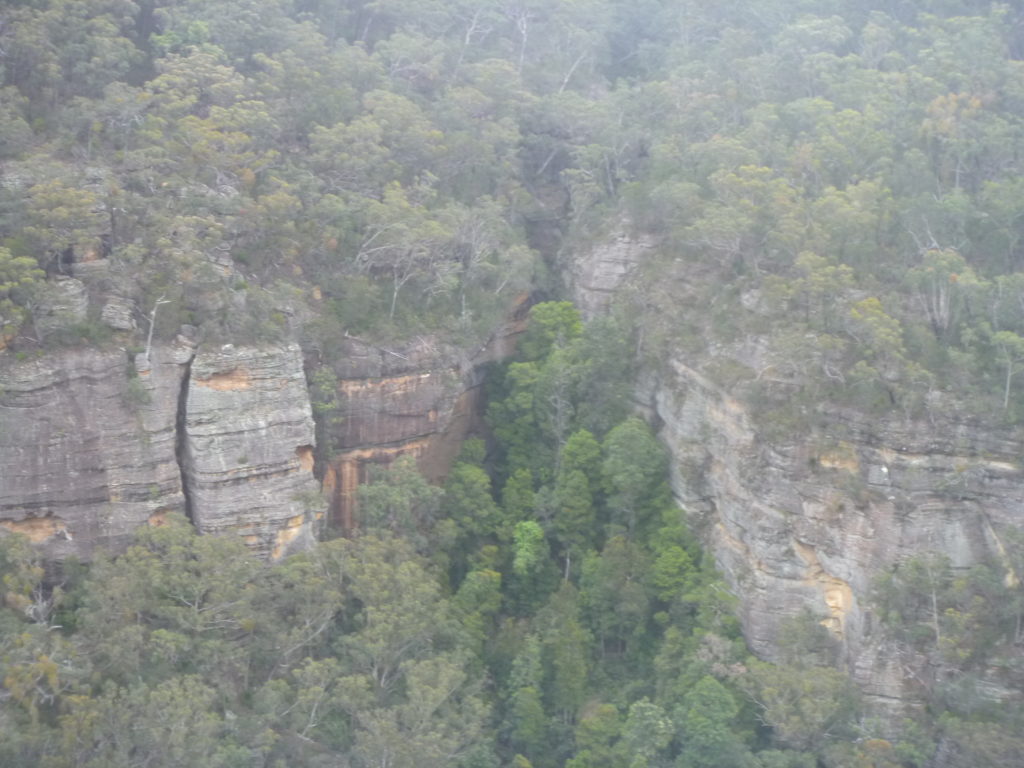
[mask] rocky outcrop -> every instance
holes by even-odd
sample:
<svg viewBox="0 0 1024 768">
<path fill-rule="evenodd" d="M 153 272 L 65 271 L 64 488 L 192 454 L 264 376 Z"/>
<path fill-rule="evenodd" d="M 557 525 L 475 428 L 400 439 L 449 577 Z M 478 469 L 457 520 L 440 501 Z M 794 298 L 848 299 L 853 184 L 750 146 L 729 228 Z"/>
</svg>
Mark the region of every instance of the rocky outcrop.
<svg viewBox="0 0 1024 768">
<path fill-rule="evenodd" d="M 184 335 L 172 343 L 135 355 L 131 362 L 123 350 L 58 350 L 21 363 L 6 354 L 0 362 L 0 527 L 30 536 L 49 561 L 74 556 L 88 560 L 96 549 L 122 550 L 140 525 L 159 524 L 170 511 L 186 512 L 201 532 L 237 532 L 257 553 L 272 558 L 311 541 L 317 522 L 317 485 L 313 477 L 313 425 L 299 347 L 200 350 Z"/>
<path fill-rule="evenodd" d="M 329 500 L 333 523 L 346 532 L 356 526 L 356 496 L 358 486 L 367 480 L 374 466 L 386 466 L 400 456 L 411 455 L 418 459 L 421 471 L 432 480 L 444 478 L 464 439 L 479 426 L 484 365 L 511 355 L 518 335 L 522 332 L 529 304 L 523 295 L 510 317 L 485 343 L 470 353 L 420 337 L 415 343 L 392 350 L 348 337 L 339 349 L 332 350 L 335 410 L 321 418 L 323 486 Z"/>
<path fill-rule="evenodd" d="M 302 364 L 301 349 L 296 345 L 277 348 L 224 346 L 215 351 L 201 350 L 192 362 L 188 389 L 182 396 L 184 414 L 178 449 L 189 515 L 200 533 L 237 532 L 257 553 L 277 559 L 291 549 L 311 544 L 317 527 L 317 485 L 313 477 L 314 427 Z"/>
<path fill-rule="evenodd" d="M 783 443 L 768 442 L 757 433 L 744 405 L 677 360 L 661 374 L 646 376 L 641 397 L 661 424 L 660 435 L 672 453 L 672 485 L 679 502 L 697 522 L 720 567 L 741 601 L 740 611 L 747 640 L 754 651 L 769 660 L 777 654 L 779 625 L 805 608 L 811 609 L 836 638 L 851 675 L 875 705 L 901 707 L 915 698 L 917 683 L 907 671 L 922 660 L 897 656 L 886 644 L 869 600 L 873 578 L 904 559 L 929 551 L 944 553 L 955 567 L 966 567 L 1000 551 L 1000 530 L 1024 524 L 1024 468 L 1020 463 L 1021 447 L 1014 435 L 956 423 L 916 423 L 900 419 L 872 420 L 852 412 L 835 411 L 830 425 L 817 434 L 842 435 L 842 439 L 819 438 Z"/>
<path fill-rule="evenodd" d="M 184 510 L 185 503 L 175 451 L 175 429 L 178 398 L 194 348 L 183 336 L 173 344 L 154 348 L 150 361 L 143 356 L 133 366 L 123 350 L 71 350 L 52 353 L 31 361 L 15 362 L 9 354 L 0 365 L 0 527 L 27 534 L 39 546 L 47 559 L 58 560 L 74 555 L 88 560 L 95 548 L 119 549 L 127 544 L 136 528 L 173 510 Z"/>
<path fill-rule="evenodd" d="M 889 640 L 874 613 L 871 596 L 874 580 L 906 559 L 928 552 L 941 552 L 959 569 L 1000 556 L 1002 531 L 1024 526 L 1024 469 L 1021 434 L 955 421 L 953 408 L 929 407 L 932 421 L 913 421 L 896 412 L 882 419 L 834 407 L 810 436 L 771 438 L 756 424 L 746 403 L 696 370 L 711 356 L 736 359 L 747 370 L 763 370 L 762 350 L 755 342 L 688 357 L 679 349 L 648 358 L 636 396 L 671 453 L 672 489 L 740 601 L 739 610 L 748 644 L 761 658 L 778 659 L 781 627 L 808 608 L 832 634 L 840 651 L 840 661 L 877 711 L 906 712 L 943 669 Z M 576 301 L 591 316 L 605 311 L 614 294 L 630 290 L 630 272 L 649 244 L 619 235 L 608 244 L 580 250 L 566 273 Z M 646 295 L 638 299 L 651 307 L 665 301 L 700 303 L 712 274 L 644 284 L 644 292 L 668 291 L 672 296 Z M 753 292 L 740 299 L 749 311 L 758 308 Z M 998 680 L 985 678 L 983 684 L 997 691 Z"/>
<path fill-rule="evenodd" d="M 111 295 L 107 299 L 101 310 L 100 320 L 113 330 L 122 331 L 134 331 L 137 327 L 134 317 L 135 309 L 135 303 L 130 299 L 121 296 Z"/>
<path fill-rule="evenodd" d="M 85 284 L 81 281 L 72 277 L 60 276 L 53 281 L 47 284 L 41 299 L 33 311 L 33 319 L 36 332 L 44 337 L 57 330 L 82 322 L 86 319 L 89 301 L 88 293 Z"/>
<path fill-rule="evenodd" d="M 628 226 L 624 226 L 622 230 L 597 242 L 585 253 L 570 261 L 564 275 L 567 284 L 571 287 L 576 305 L 585 319 L 590 319 L 607 310 L 616 292 L 656 243 L 652 236 L 641 234 L 633 235 L 628 233 Z"/>
</svg>

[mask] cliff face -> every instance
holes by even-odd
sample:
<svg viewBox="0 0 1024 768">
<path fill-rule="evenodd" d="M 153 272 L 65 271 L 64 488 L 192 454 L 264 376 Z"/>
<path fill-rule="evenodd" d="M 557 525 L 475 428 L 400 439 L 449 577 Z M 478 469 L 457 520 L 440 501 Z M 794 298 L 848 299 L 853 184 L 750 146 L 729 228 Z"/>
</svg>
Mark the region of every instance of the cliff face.
<svg viewBox="0 0 1024 768">
<path fill-rule="evenodd" d="M 61 559 L 70 555 L 88 558 L 95 547 L 124 547 L 137 527 L 170 511 L 184 509 L 180 471 L 175 458 L 177 402 L 194 349 L 188 339 L 181 338 L 173 345 L 154 349 L 149 362 L 141 355 L 136 366 L 120 351 L 77 350 L 51 354 L 34 361 L 7 364 L 0 371 L 0 526 L 26 534 L 39 545 L 48 559 Z"/>
<path fill-rule="evenodd" d="M 326 428 L 324 488 L 330 500 L 333 522 L 346 532 L 356 525 L 355 509 L 358 484 L 367 481 L 372 466 L 386 466 L 401 455 L 411 455 L 421 460 L 428 446 L 448 421 L 463 388 L 458 369 L 453 367 L 450 355 L 423 344 L 400 351 L 386 350 L 351 341 L 334 366 L 337 377 L 336 396 L 340 412 Z"/>
<path fill-rule="evenodd" d="M 290 548 L 312 543 L 317 525 L 316 499 L 318 488 L 313 476 L 314 427 L 299 346 L 263 348 L 225 346 L 213 351 L 201 350 L 192 362 L 187 391 L 183 393 L 184 424 L 178 448 L 190 516 L 200 533 L 237 532 L 256 552 L 277 559 Z"/>
<path fill-rule="evenodd" d="M 200 532 L 238 534 L 259 555 L 274 559 L 313 541 L 324 517 L 313 469 L 317 458 L 334 519 L 345 531 L 354 527 L 356 490 L 373 465 L 386 465 L 404 453 L 417 457 L 426 475 L 440 480 L 478 418 L 485 364 L 510 354 L 528 309 L 525 295 L 511 318 L 484 344 L 472 352 L 422 339 L 393 351 L 348 338 L 330 354 L 336 408 L 321 419 L 318 448 L 302 352 L 297 345 L 248 347 L 198 345 L 185 336 L 130 359 L 125 350 L 54 350 L 31 361 L 18 362 L 12 354 L 0 354 L 0 527 L 27 534 L 50 561 L 75 556 L 88 560 L 96 548 L 123 549 L 139 526 L 160 523 L 169 511 L 185 512 Z"/>
<path fill-rule="evenodd" d="M 851 413 L 835 413 L 835 432 L 849 437 L 843 441 L 770 444 L 758 436 L 743 405 L 677 360 L 664 375 L 648 377 L 643 397 L 662 424 L 660 434 L 672 453 L 672 485 L 679 502 L 694 515 L 725 576 L 741 600 L 741 614 L 748 643 L 761 657 L 775 658 L 780 622 L 808 607 L 840 642 L 846 665 L 862 690 L 879 704 L 898 704 L 915 698 L 915 683 L 905 670 L 923 660 L 900 658 L 886 645 L 868 600 L 873 578 L 903 560 L 928 551 L 946 554 L 955 567 L 966 567 L 1000 551 L 999 531 L 1024 523 L 1024 470 L 1019 463 L 1020 445 L 1010 436 L 955 423 L 925 424 L 895 420 L 882 423 Z"/>
<path fill-rule="evenodd" d="M 190 340 L 181 336 L 172 344 L 154 347 L 149 359 L 141 353 L 130 362 L 124 351 L 87 349 L 51 352 L 32 362 L 15 362 L 7 355 L 0 365 L 0 527 L 27 534 L 51 561 L 74 555 L 88 560 L 96 548 L 124 548 L 139 525 L 158 524 L 169 511 L 186 511 L 201 531 L 237 530 L 259 554 L 275 557 L 310 538 L 315 523 L 306 512 L 308 496 L 317 492 L 312 473 L 313 426 L 298 348 L 197 351 Z"/>
<path fill-rule="evenodd" d="M 496 330 L 488 341 L 472 352 L 422 339 L 398 349 L 386 349 L 348 338 L 341 349 L 332 350 L 337 412 L 321 422 L 323 482 L 334 523 L 347 532 L 357 525 L 356 499 L 357 487 L 368 479 L 373 466 L 385 466 L 405 454 L 417 458 L 421 471 L 433 481 L 443 478 L 459 450 L 461 442 L 478 426 L 485 364 L 511 355 L 518 334 L 522 331 L 528 305 L 524 295 L 509 320 Z"/>
<path fill-rule="evenodd" d="M 879 707 L 902 707 L 916 699 L 923 676 L 942 673 L 888 644 L 869 603 L 873 578 L 912 556 L 934 551 L 948 556 L 953 566 L 961 569 L 1001 554 L 1000 532 L 1024 525 L 1024 469 L 1019 435 L 954 421 L 910 421 L 897 414 L 876 420 L 852 411 L 835 410 L 813 439 L 773 442 L 758 431 L 745 404 L 708 380 L 678 355 L 642 375 L 637 400 L 648 411 L 672 457 L 672 486 L 679 503 L 688 511 L 738 598 L 745 634 L 752 649 L 762 658 L 777 658 L 780 625 L 807 607 L 838 640 L 843 662 L 864 693 Z M 572 283 L 578 301 L 586 307 L 620 287 L 628 276 L 604 247 L 580 255 L 571 273 L 582 278 Z M 600 275 L 601 290 L 594 292 L 592 275 Z M 619 243 L 617 251 L 636 249 Z"/>
<path fill-rule="evenodd" d="M 644 235 L 631 236 L 625 228 L 599 241 L 581 258 L 571 259 L 562 273 L 566 283 L 573 288 L 574 300 L 585 319 L 591 319 L 608 309 L 617 290 L 642 261 L 644 256 L 655 244 L 652 237 Z"/>
</svg>

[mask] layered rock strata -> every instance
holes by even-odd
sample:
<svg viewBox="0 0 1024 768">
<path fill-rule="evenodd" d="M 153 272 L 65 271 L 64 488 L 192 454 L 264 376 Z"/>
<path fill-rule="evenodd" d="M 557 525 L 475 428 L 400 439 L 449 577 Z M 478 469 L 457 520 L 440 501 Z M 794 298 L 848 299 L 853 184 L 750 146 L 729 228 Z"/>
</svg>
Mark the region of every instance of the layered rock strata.
<svg viewBox="0 0 1024 768">
<path fill-rule="evenodd" d="M 96 549 L 122 550 L 140 525 L 159 524 L 170 511 L 186 512 L 201 532 L 235 532 L 262 556 L 274 558 L 311 541 L 316 525 L 318 487 L 313 476 L 313 425 L 299 347 L 229 348 L 199 352 L 188 338 L 180 335 L 175 342 L 129 358 L 124 350 L 64 350 L 19 363 L 9 354 L 0 361 L 0 527 L 29 535 L 49 561 L 75 556 L 88 560 Z"/>
<path fill-rule="evenodd" d="M 812 436 L 770 439 L 757 427 L 745 403 L 697 372 L 701 358 L 690 361 L 679 351 L 668 360 L 649 361 L 636 397 L 671 453 L 672 487 L 736 595 L 747 642 L 760 657 L 777 660 L 783 623 L 809 609 L 832 634 L 840 650 L 840 660 L 877 710 L 905 711 L 944 670 L 887 639 L 872 606 L 873 580 L 908 559 L 929 552 L 942 553 L 959 569 L 1003 556 L 1002 532 L 1024 526 L 1024 469 L 1020 432 L 988 428 L 943 417 L 941 407 L 930 408 L 934 421 L 913 421 L 896 414 L 880 419 L 837 408 Z M 605 310 L 614 294 L 631 290 L 631 272 L 649 243 L 622 236 L 578 253 L 565 273 L 575 299 L 590 317 Z M 702 291 L 697 284 L 680 287 L 678 301 L 698 301 Z M 984 680 L 994 698 L 1010 693 L 999 687 L 998 671 Z M 757 349 L 742 349 L 736 357 L 756 370 Z"/>
<path fill-rule="evenodd" d="M 313 540 L 317 523 L 315 510 L 318 488 L 313 476 L 314 428 L 299 346 L 294 345 L 278 348 L 225 346 L 213 351 L 201 350 L 193 360 L 187 392 L 183 395 L 184 417 L 178 449 L 190 518 L 201 533 L 237 532 L 257 553 L 276 559 L 293 548 L 308 545 Z"/>
<path fill-rule="evenodd" d="M 1013 435 L 956 423 L 920 424 L 895 418 L 881 422 L 853 412 L 834 412 L 832 428 L 819 431 L 844 437 L 772 444 L 759 436 L 743 404 L 677 360 L 659 375 L 646 378 L 641 397 L 660 425 L 660 435 L 672 454 L 672 486 L 681 505 L 691 514 L 740 600 L 740 612 L 749 645 L 762 658 L 776 658 L 782 621 L 809 608 L 834 635 L 853 678 L 876 705 L 899 707 L 916 698 L 922 675 L 942 672 L 924 669 L 923 659 L 902 656 L 887 644 L 869 599 L 874 578 L 903 560 L 927 552 L 940 552 L 960 569 L 1000 554 L 1000 531 L 1024 525 L 1024 468 L 1020 463 L 1021 447 Z"/>
<path fill-rule="evenodd" d="M 330 448 L 324 475 L 324 490 L 330 500 L 333 522 L 345 532 L 356 527 L 357 488 L 370 478 L 373 467 L 385 467 L 402 455 L 415 456 L 427 474 L 437 477 L 444 473 L 445 463 L 438 455 L 442 444 L 459 444 L 472 427 L 468 419 L 452 420 L 456 412 L 474 411 L 464 401 L 476 398 L 478 382 L 472 381 L 472 368 L 462 372 L 449 349 L 437 349 L 425 341 L 397 352 L 350 340 L 336 365 L 339 412 L 329 430 L 328 441 Z"/>
<path fill-rule="evenodd" d="M 357 488 L 369 478 L 373 468 L 386 466 L 402 455 L 415 456 L 424 475 L 433 480 L 444 478 L 464 439 L 478 428 L 482 407 L 482 387 L 485 364 L 509 357 L 523 328 L 529 306 L 527 296 L 521 296 L 508 320 L 481 347 L 467 352 L 423 338 L 397 349 L 385 348 L 350 338 L 332 352 L 337 411 L 322 421 L 323 488 L 329 499 L 333 523 L 345 532 L 357 526 Z"/>
<path fill-rule="evenodd" d="M 173 510 L 184 510 L 185 503 L 175 451 L 178 398 L 194 348 L 181 336 L 174 344 L 153 349 L 150 361 L 141 356 L 137 366 L 130 363 L 124 351 L 73 350 L 50 354 L 31 361 L 13 362 L 9 356 L 0 373 L 0 527 L 23 533 L 37 543 L 48 560 L 60 560 L 72 555 L 88 559 L 95 548 L 122 549 L 138 527 Z"/>
</svg>

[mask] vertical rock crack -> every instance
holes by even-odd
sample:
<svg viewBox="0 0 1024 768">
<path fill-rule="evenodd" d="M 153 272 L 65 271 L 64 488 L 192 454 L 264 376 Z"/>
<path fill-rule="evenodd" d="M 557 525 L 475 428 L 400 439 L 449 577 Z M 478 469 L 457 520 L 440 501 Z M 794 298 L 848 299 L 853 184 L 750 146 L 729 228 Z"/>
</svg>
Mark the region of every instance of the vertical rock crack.
<svg viewBox="0 0 1024 768">
<path fill-rule="evenodd" d="M 188 453 L 187 430 L 187 414 L 188 398 L 191 376 L 192 360 L 190 359 L 186 364 L 178 395 L 175 425 L 175 455 L 180 474 L 185 514 L 189 521 L 195 526 L 193 504 L 188 467 L 190 460 Z"/>
</svg>

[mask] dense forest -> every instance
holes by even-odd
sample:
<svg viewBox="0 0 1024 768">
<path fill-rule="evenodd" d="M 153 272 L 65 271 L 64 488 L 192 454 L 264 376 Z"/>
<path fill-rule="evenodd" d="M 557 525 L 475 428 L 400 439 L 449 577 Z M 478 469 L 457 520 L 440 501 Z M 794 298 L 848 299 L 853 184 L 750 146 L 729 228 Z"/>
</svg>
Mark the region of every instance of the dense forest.
<svg viewBox="0 0 1024 768">
<path fill-rule="evenodd" d="M 251 557 L 240 540 L 198 536 L 183 517 L 143 531 L 127 553 L 45 567 L 22 537 L 0 537 L 0 763 L 6 766 L 439 766 L 539 768 L 908 768 L 1024 765 L 1023 536 L 1007 535 L 1001 559 L 966 570 L 929 551 L 878 575 L 872 606 L 893 642 L 943 669 L 897 722 L 866 707 L 840 660 L 834 637 L 811 612 L 786 622 L 774 664 L 749 655 L 731 595 L 668 490 L 668 456 L 630 400 L 637 366 L 657 367 L 682 350 L 704 375 L 745 398 L 766 436 L 814 432 L 828 409 L 926 420 L 948 413 L 1008 429 L 1024 421 L 1024 13 L 1012 5 L 968 0 L 217 0 L 13 0 L 0 10 L 0 354 L 27 361 L 58 348 L 171 340 L 184 325 L 214 344 L 294 340 L 324 355 L 349 334 L 387 343 L 419 334 L 477 346 L 525 295 L 534 306 L 515 355 L 489 372 L 485 431 L 465 444 L 443 487 L 431 486 L 405 458 L 359 489 L 359 530 L 269 566 Z M 655 243 L 608 315 L 585 323 L 564 295 L 568 254 L 623 231 Z M 97 271 L 86 289 L 124 301 L 76 314 L 81 274 Z M 978 681 L 994 670 L 1015 697 L 990 696 Z"/>
<path fill-rule="evenodd" d="M 931 765 L 937 748 L 950 766 L 1015 765 L 1021 755 L 1020 711 L 970 688 L 970 672 L 996 662 L 1020 627 L 1020 589 L 1006 584 L 995 565 L 956 575 L 945 560 L 925 554 L 878 580 L 878 612 L 907 646 L 940 658 L 957 675 L 932 690 L 915 716 L 889 723 L 866 708 L 838 661 L 836 641 L 810 612 L 785 622 L 774 665 L 750 656 L 734 613 L 736 602 L 669 496 L 666 453 L 643 420 L 629 414 L 629 339 L 614 318 L 584 324 L 568 301 L 536 304 L 516 358 L 493 372 L 489 402 L 490 452 L 481 439 L 467 440 L 443 488 L 429 485 L 407 456 L 360 488 L 359 530 L 269 566 L 255 559 L 238 537 L 199 536 L 183 516 L 143 530 L 129 551 L 84 566 L 65 561 L 55 581 L 20 535 L 0 539 L 5 602 L 0 614 L 4 701 L 0 713 L 0 758 L 5 766 L 491 766 L 588 768 L 673 765 L 700 768 L 914 767 Z"/>
</svg>

